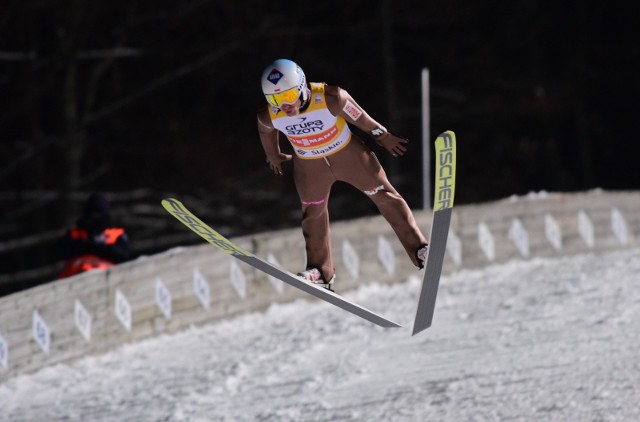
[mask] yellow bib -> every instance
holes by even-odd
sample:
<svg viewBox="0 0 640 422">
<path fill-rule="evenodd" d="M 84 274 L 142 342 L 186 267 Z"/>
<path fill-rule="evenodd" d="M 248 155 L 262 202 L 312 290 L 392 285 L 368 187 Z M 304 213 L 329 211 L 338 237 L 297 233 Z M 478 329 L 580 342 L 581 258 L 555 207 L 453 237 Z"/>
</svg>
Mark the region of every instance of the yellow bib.
<svg viewBox="0 0 640 422">
<path fill-rule="evenodd" d="M 269 112 L 274 127 L 286 135 L 296 154 L 303 159 L 314 159 L 332 155 L 346 146 L 350 140 L 351 133 L 345 119 L 339 116 L 333 116 L 327 107 L 323 83 L 311 83 L 310 104 L 304 112 L 296 116 L 289 117 L 279 109 L 275 107 L 270 107 Z"/>
</svg>

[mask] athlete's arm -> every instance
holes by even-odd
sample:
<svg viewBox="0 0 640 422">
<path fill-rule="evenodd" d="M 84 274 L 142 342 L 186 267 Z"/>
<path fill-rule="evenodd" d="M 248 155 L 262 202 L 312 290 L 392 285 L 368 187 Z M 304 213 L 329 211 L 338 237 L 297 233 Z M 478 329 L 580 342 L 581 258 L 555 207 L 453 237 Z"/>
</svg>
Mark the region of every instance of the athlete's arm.
<svg viewBox="0 0 640 422">
<path fill-rule="evenodd" d="M 266 107 L 260 110 L 257 117 L 257 123 L 259 135 L 262 145 L 266 155 L 266 160 L 269 164 L 271 169 L 276 175 L 283 175 L 282 164 L 283 162 L 291 160 L 292 156 L 281 152 L 279 142 L 279 131 L 273 127 L 267 108 Z"/>
<path fill-rule="evenodd" d="M 348 123 L 352 124 L 372 136 L 378 144 L 385 148 L 390 153 L 394 156 L 403 155 L 407 150 L 406 145 L 409 141 L 390 132 L 383 126 L 375 120 L 361 107 L 357 103 L 346 90 L 336 86 L 326 85 L 325 90 L 328 108 L 333 115 L 339 115 L 346 119 Z"/>
</svg>

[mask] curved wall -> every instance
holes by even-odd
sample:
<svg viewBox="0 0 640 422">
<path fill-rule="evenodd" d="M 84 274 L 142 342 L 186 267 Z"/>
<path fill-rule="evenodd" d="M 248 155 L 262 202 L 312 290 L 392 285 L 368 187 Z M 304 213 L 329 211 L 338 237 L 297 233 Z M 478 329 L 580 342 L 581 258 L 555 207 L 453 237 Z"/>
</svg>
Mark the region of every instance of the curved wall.
<svg viewBox="0 0 640 422">
<path fill-rule="evenodd" d="M 103 353 L 125 343 L 164 333 L 170 333 L 198 324 L 209 323 L 239 314 L 264 310 L 271 304 L 308 296 L 237 261 L 207 244 L 199 246 L 173 249 L 161 254 L 141 258 L 106 271 L 87 273 L 0 298 L 0 381 L 22 373 L 32 372 L 48 365 L 69 362 L 86 355 Z M 495 262 L 637 247 L 640 236 L 640 192 L 591 192 L 571 194 L 541 194 L 510 198 L 486 204 L 459 206 L 454 209 L 450 236 L 443 270 L 445 274 L 456 269 L 480 267 Z M 333 245 L 338 277 L 336 290 L 343 292 L 368 282 L 393 283 L 417 274 L 391 230 L 382 217 L 376 216 L 332 224 Z M 242 247 L 262 257 L 274 259 L 293 273 L 304 265 L 304 241 L 298 228 L 278 232 L 264 233 L 233 239 Z M 431 212 L 415 212 L 418 223 L 428 233 L 431 220 Z M 412 310 L 407 310 L 406 324 L 413 320 Z"/>
</svg>

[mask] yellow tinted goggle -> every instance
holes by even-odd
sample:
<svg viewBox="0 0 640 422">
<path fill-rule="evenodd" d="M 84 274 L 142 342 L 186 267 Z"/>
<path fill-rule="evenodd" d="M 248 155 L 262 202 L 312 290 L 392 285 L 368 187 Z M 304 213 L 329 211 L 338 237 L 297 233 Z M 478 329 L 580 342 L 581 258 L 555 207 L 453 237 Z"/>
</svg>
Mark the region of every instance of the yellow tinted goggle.
<svg viewBox="0 0 640 422">
<path fill-rule="evenodd" d="M 288 90 L 279 93 L 273 94 L 264 94 L 268 102 L 275 107 L 279 107 L 283 104 L 291 104 L 295 103 L 298 99 L 300 95 L 295 87 Z"/>
</svg>

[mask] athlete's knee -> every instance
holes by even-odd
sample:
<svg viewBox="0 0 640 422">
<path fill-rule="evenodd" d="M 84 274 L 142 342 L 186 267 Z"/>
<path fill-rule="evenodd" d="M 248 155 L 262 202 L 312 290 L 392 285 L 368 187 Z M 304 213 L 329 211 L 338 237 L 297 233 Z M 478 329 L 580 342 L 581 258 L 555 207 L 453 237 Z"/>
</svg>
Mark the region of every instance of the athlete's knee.
<svg viewBox="0 0 640 422">
<path fill-rule="evenodd" d="M 326 204 L 327 202 L 327 197 L 322 198 L 317 200 L 307 201 L 301 199 L 301 203 L 303 207 L 317 206 L 321 206 Z"/>
<path fill-rule="evenodd" d="M 376 196 L 379 192 L 384 191 L 386 190 L 384 185 L 380 185 L 370 190 L 365 190 L 363 191 L 366 195 L 371 197 Z"/>
<path fill-rule="evenodd" d="M 381 201 L 386 201 L 391 200 L 393 201 L 402 200 L 401 196 L 396 190 L 391 187 L 384 185 L 379 185 L 370 190 L 364 190 L 363 192 L 371 199 L 376 202 Z"/>
</svg>

